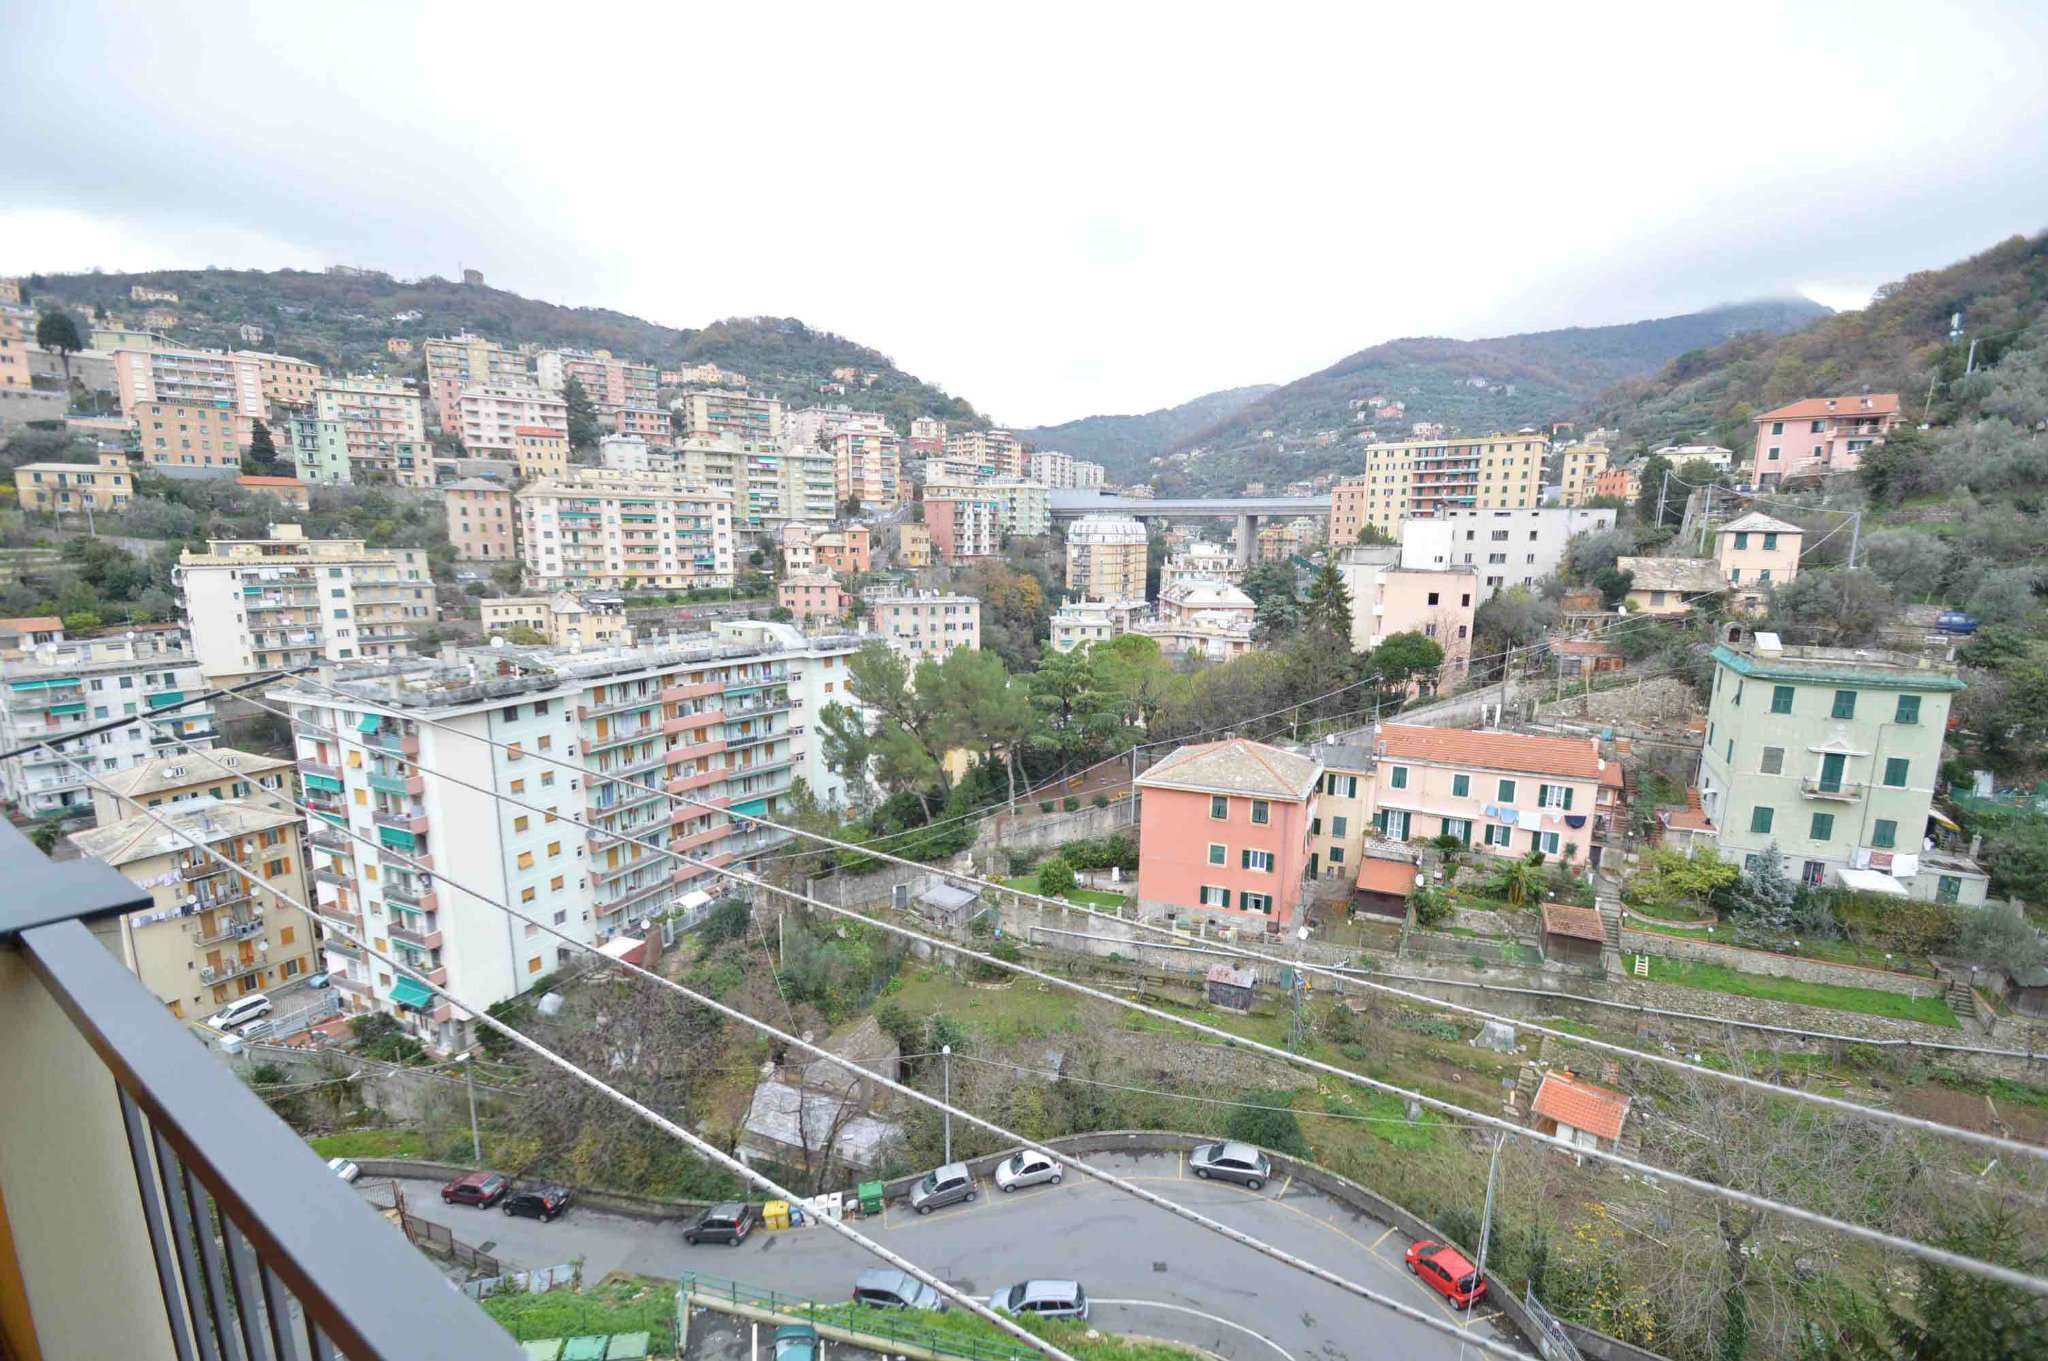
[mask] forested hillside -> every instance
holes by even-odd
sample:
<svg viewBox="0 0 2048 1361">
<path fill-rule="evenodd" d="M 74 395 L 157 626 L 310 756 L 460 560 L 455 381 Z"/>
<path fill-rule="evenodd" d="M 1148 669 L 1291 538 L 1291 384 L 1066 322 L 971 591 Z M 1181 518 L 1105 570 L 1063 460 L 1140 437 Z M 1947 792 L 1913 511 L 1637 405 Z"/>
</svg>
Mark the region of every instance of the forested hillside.
<svg viewBox="0 0 2048 1361">
<path fill-rule="evenodd" d="M 1692 314 L 1606 327 L 1576 328 L 1472 341 L 1420 337 L 1391 341 L 1357 352 L 1318 372 L 1271 391 L 1225 420 L 1181 440 L 1181 451 L 1204 450 L 1173 473 L 1179 490 L 1230 491 L 1255 465 L 1261 478 L 1291 480 L 1318 471 L 1348 471 L 1355 461 L 1345 443 L 1368 429 L 1385 438 L 1403 437 L 1414 422 L 1436 422 L 1465 433 L 1481 433 L 1568 418 L 1603 391 L 1626 379 L 1652 373 L 1682 353 L 1751 332 L 1782 333 L 1828 315 L 1827 309 L 1804 299 L 1781 299 L 1734 305 Z M 1400 415 L 1378 420 L 1358 404 L 1377 397 L 1402 404 Z"/>
<path fill-rule="evenodd" d="M 901 427 L 918 415 L 931 414 L 971 425 L 985 424 L 970 404 L 895 368 L 887 355 L 788 318 L 730 318 L 696 329 L 669 327 L 609 309 L 561 306 L 489 286 L 460 284 L 433 276 L 411 281 L 307 271 L 206 270 L 32 276 L 27 282 L 37 304 L 81 304 L 139 322 L 146 306 L 129 300 L 134 283 L 178 293 L 172 340 L 205 347 L 248 348 L 239 333 L 245 323 L 263 327 L 261 347 L 312 359 L 333 372 L 402 369 L 419 361 L 394 359 L 385 344 L 392 336 L 419 339 L 468 331 L 506 343 L 601 349 L 668 367 L 711 362 L 746 375 L 753 390 L 803 405 L 824 399 L 887 413 Z M 822 397 L 817 386 L 845 366 L 881 375 L 872 387 L 851 383 L 845 396 Z M 397 315 L 417 311 L 418 318 L 399 322 Z"/>
<path fill-rule="evenodd" d="M 1097 415 L 1049 426 L 1020 429 L 1013 432 L 1035 448 L 1054 450 L 1105 463 L 1112 481 L 1142 480 L 1147 474 L 1146 461 L 1178 445 L 1183 439 L 1224 421 L 1251 402 L 1275 390 L 1272 384 L 1258 384 L 1210 393 L 1178 405 L 1137 415 Z"/>
</svg>

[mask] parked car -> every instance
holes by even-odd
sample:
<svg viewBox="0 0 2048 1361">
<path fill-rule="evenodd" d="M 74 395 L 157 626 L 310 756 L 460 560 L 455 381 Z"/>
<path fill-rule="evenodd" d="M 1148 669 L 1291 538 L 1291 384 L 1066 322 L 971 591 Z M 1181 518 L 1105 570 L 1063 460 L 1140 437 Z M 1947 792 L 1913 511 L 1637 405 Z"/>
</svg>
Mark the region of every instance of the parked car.
<svg viewBox="0 0 2048 1361">
<path fill-rule="evenodd" d="M 328 1160 L 328 1169 L 346 1183 L 354 1183 L 360 1176 L 360 1168 L 358 1164 L 345 1158 L 337 1157 Z"/>
<path fill-rule="evenodd" d="M 948 1301 L 931 1286 L 897 1269 L 877 1268 L 861 1272 L 857 1278 L 852 1298 L 854 1303 L 876 1308 L 900 1309 L 945 1310 Z"/>
<path fill-rule="evenodd" d="M 255 992 L 236 999 L 207 1020 L 206 1025 L 223 1032 L 235 1031 L 248 1023 L 262 1018 L 270 1014 L 274 1008 L 273 1002 L 265 993 Z"/>
<path fill-rule="evenodd" d="M 505 1175 L 491 1171 L 478 1171 L 463 1175 L 445 1184 L 441 1190 L 441 1199 L 448 1204 L 462 1204 L 488 1208 L 504 1195 L 509 1186 L 509 1180 Z"/>
<path fill-rule="evenodd" d="M 913 1184 L 908 1197 L 910 1206 L 919 1214 L 929 1214 L 933 1209 L 959 1202 L 973 1201 L 976 1194 L 976 1187 L 970 1172 L 964 1164 L 954 1163 L 940 1167 Z"/>
<path fill-rule="evenodd" d="M 1069 1280 L 1031 1280 L 998 1291 L 989 1298 L 989 1307 L 998 1312 L 1056 1318 L 1087 1320 L 1089 1310 L 1088 1299 L 1080 1283 Z"/>
<path fill-rule="evenodd" d="M 808 1325 L 785 1325 L 776 1329 L 774 1336 L 774 1361 L 815 1361 L 819 1354 L 819 1336 L 815 1329 Z"/>
<path fill-rule="evenodd" d="M 1485 1281 L 1480 1277 L 1474 1264 L 1455 1247 L 1431 1240 L 1420 1240 L 1410 1245 L 1405 1254 L 1406 1264 L 1420 1279 L 1459 1308 L 1468 1309 L 1487 1293 Z"/>
<path fill-rule="evenodd" d="M 1188 1154 L 1189 1165 L 1196 1177 L 1237 1182 L 1256 1192 L 1272 1174 L 1270 1160 L 1255 1147 L 1241 1142 L 1225 1141 L 1199 1146 Z"/>
<path fill-rule="evenodd" d="M 539 1183 L 522 1188 L 504 1197 L 502 1204 L 503 1212 L 509 1216 L 538 1218 L 545 1222 L 550 1222 L 566 1211 L 574 1197 L 571 1188 L 553 1184 Z"/>
<path fill-rule="evenodd" d="M 1041 1153 L 1025 1150 L 1015 1154 L 998 1165 L 994 1173 L 995 1183 L 1002 1192 L 1012 1192 L 1020 1187 L 1043 1184 L 1058 1185 L 1063 1179 L 1064 1165 Z"/>
<path fill-rule="evenodd" d="M 736 1202 L 724 1202 L 709 1207 L 685 1228 L 683 1236 L 686 1242 L 692 1245 L 703 1243 L 727 1243 L 736 1246 L 746 1238 L 754 1225 L 755 1217 L 752 1205 Z"/>
<path fill-rule="evenodd" d="M 1960 635 L 1974 634 L 1980 625 L 1978 619 L 1967 612 L 1955 610 L 1944 610 L 1937 616 L 1936 627 L 1939 632 Z"/>
</svg>

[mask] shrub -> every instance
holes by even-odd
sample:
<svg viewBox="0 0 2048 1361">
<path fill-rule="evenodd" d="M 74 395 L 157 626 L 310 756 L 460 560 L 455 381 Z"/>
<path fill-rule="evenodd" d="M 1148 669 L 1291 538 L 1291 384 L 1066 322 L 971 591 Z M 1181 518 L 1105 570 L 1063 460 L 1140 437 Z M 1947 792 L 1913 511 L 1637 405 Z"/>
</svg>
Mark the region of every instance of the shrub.
<svg viewBox="0 0 2048 1361">
<path fill-rule="evenodd" d="M 1245 1104 L 1232 1106 L 1224 1131 L 1226 1138 L 1243 1141 L 1281 1153 L 1305 1158 L 1309 1152 L 1296 1115 L 1290 1110 L 1270 1108 L 1276 1099 L 1276 1094 L 1261 1089 L 1246 1093 Z"/>
<path fill-rule="evenodd" d="M 1036 876 L 1036 891 L 1043 896 L 1060 897 L 1072 892 L 1077 884 L 1073 868 L 1062 855 L 1054 855 L 1045 860 L 1038 868 Z"/>
<path fill-rule="evenodd" d="M 1044 800 L 1039 802 L 1039 808 L 1042 813 L 1050 813 L 1054 811 L 1055 807 L 1054 801 L 1050 800 Z"/>
<path fill-rule="evenodd" d="M 1096 808 L 1106 808 L 1110 802 L 1106 794 L 1097 793 L 1091 800 L 1092 806 Z"/>
<path fill-rule="evenodd" d="M 1062 804 L 1063 809 L 1068 812 L 1077 811 L 1080 806 L 1080 801 L 1078 797 L 1073 796 L 1069 796 L 1063 799 Z"/>
<path fill-rule="evenodd" d="M 1426 887 L 1418 887 L 1409 895 L 1409 905 L 1413 910 L 1417 926 L 1428 928 L 1441 923 L 1451 918 L 1453 909 L 1449 897 L 1440 891 Z"/>
</svg>

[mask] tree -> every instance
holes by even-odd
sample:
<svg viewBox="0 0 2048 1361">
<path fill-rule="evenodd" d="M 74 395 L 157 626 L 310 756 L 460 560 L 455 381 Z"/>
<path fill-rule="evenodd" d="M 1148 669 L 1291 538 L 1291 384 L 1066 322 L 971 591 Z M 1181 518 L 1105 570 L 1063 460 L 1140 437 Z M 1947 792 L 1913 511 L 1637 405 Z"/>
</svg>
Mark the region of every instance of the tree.
<svg viewBox="0 0 2048 1361">
<path fill-rule="evenodd" d="M 1276 1105 L 1276 1093 L 1262 1089 L 1256 1089 L 1247 1093 L 1242 1103 L 1232 1106 L 1225 1127 L 1225 1137 L 1294 1157 L 1307 1157 L 1310 1151 L 1295 1114 Z"/>
<path fill-rule="evenodd" d="M 1489 886 L 1489 893 L 1504 899 L 1512 906 L 1519 908 L 1534 902 L 1540 902 L 1548 881 L 1544 868 L 1544 855 L 1540 852 L 1531 852 L 1502 866 Z"/>
<path fill-rule="evenodd" d="M 1073 868 L 1062 855 L 1054 854 L 1042 862 L 1037 869 L 1035 883 L 1036 893 L 1046 897 L 1064 897 L 1075 890 L 1077 881 Z"/>
<path fill-rule="evenodd" d="M 1374 523 L 1367 521 L 1361 525 L 1355 540 L 1356 544 L 1370 546 L 1393 546 L 1399 544 L 1397 539 Z"/>
<path fill-rule="evenodd" d="M 1255 624 L 1261 639 L 1270 641 L 1291 633 L 1300 625 L 1301 617 L 1296 570 L 1291 563 L 1281 561 L 1258 564 L 1246 573 L 1239 586 L 1256 604 Z"/>
<path fill-rule="evenodd" d="M 1910 1310 L 1887 1305 L 1888 1325 L 1896 1351 L 1873 1349 L 1874 1356 L 1901 1356 L 1912 1361 L 2030 1361 L 2048 1354 L 2048 1323 L 2039 1298 L 2020 1288 L 1921 1261 L 1916 1266 L 1918 1281 Z M 2048 1262 L 2013 1212 L 2001 1206 L 1975 1212 L 1944 1230 L 1934 1242 L 1948 1250 L 2038 1274 Z"/>
<path fill-rule="evenodd" d="M 1871 571 L 1862 568 L 1808 572 L 1772 590 L 1768 613 L 1770 628 L 1793 635 L 1793 640 L 1836 646 L 1855 646 L 1871 643 L 1894 614 L 1891 594 Z"/>
<path fill-rule="evenodd" d="M 1529 645 L 1542 637 L 1555 617 L 1556 607 L 1551 601 L 1520 586 L 1502 588 L 1479 606 L 1475 614 L 1473 651 L 1478 657 L 1494 657 L 1512 648 Z M 1489 670 L 1505 661 L 1485 667 Z"/>
<path fill-rule="evenodd" d="M 593 401 L 581 381 L 572 375 L 565 381 L 564 394 L 568 438 L 572 447 L 578 449 L 590 449 L 596 446 L 600 437 L 601 429 Z"/>
<path fill-rule="evenodd" d="M 1410 680 L 1420 680 L 1426 689 L 1445 658 L 1442 646 L 1420 632 L 1410 631 L 1389 635 L 1370 655 L 1370 665 L 1379 675 L 1384 686 L 1393 688 L 1405 686 Z"/>
<path fill-rule="evenodd" d="M 1301 613 L 1304 626 L 1348 647 L 1352 634 L 1352 597 L 1335 563 L 1327 561 L 1311 580 L 1306 601 Z"/>
<path fill-rule="evenodd" d="M 1600 569 L 1593 576 L 1592 583 L 1601 593 L 1603 605 L 1609 608 L 1617 606 L 1625 599 L 1633 584 L 1633 574 L 1612 565 Z"/>
<path fill-rule="evenodd" d="M 251 442 L 244 464 L 247 473 L 260 476 L 277 476 L 283 471 L 272 433 L 267 423 L 261 420 L 252 422 Z"/>
<path fill-rule="evenodd" d="M 1936 447 L 1929 434 L 1910 424 L 1902 424 L 1893 428 L 1882 441 L 1864 451 L 1856 477 L 1874 505 L 1897 505 L 1903 501 L 1938 489 L 1934 472 Z"/>
<path fill-rule="evenodd" d="M 841 504 L 840 509 L 841 519 L 852 520 L 859 515 L 862 509 L 862 501 L 858 495 L 850 495 Z"/>
<path fill-rule="evenodd" d="M 1653 455 L 1644 461 L 1639 471 L 1640 487 L 1636 508 L 1636 519 L 1639 524 L 1661 527 L 1657 514 L 1660 493 L 1666 473 L 1673 467 L 1668 459 L 1660 455 Z M 1666 505 L 1666 521 L 1673 517 L 1674 510 L 1681 515 L 1685 497 L 1680 495 L 1670 498 L 1675 505 Z"/>
<path fill-rule="evenodd" d="M 41 313 L 36 328 L 36 343 L 42 348 L 57 354 L 65 376 L 65 386 L 68 394 L 71 381 L 69 362 L 70 355 L 85 348 L 77 321 L 70 313 L 60 310 L 51 310 Z"/>
</svg>

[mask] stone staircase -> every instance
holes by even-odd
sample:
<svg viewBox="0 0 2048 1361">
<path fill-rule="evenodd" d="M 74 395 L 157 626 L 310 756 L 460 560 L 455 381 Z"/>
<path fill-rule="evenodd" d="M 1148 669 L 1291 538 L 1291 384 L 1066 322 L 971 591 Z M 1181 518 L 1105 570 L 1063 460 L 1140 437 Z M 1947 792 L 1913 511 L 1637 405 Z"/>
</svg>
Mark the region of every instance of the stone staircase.
<svg viewBox="0 0 2048 1361">
<path fill-rule="evenodd" d="M 1619 898 L 1602 895 L 1596 898 L 1596 906 L 1602 919 L 1603 933 L 1602 962 L 1604 971 L 1611 976 L 1623 973 L 1623 959 L 1620 939 L 1622 908 Z"/>
<path fill-rule="evenodd" d="M 1977 998 L 1969 984 L 1961 974 L 1951 974 L 1944 998 L 1965 1031 L 1973 1035 L 1980 1035 L 1986 1032 L 1979 1012 Z"/>
</svg>

